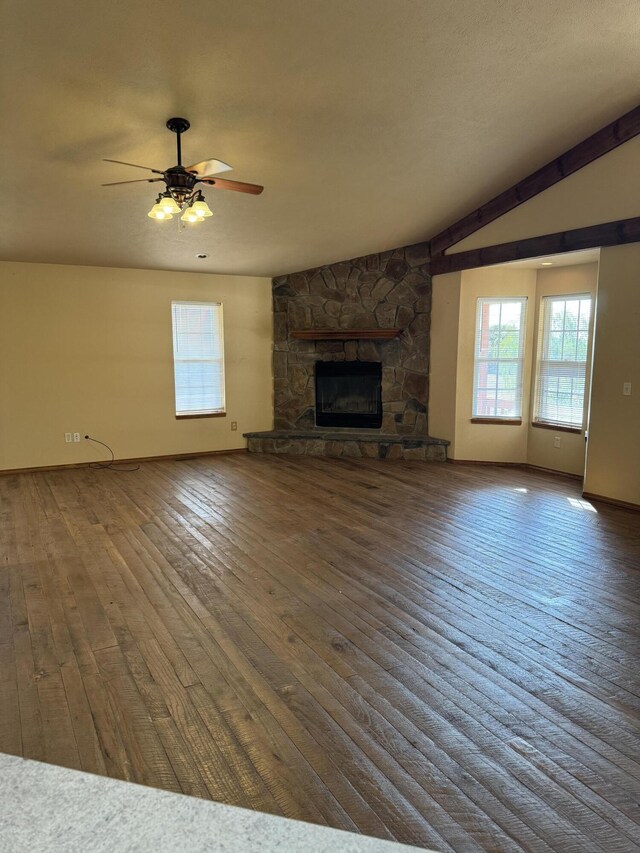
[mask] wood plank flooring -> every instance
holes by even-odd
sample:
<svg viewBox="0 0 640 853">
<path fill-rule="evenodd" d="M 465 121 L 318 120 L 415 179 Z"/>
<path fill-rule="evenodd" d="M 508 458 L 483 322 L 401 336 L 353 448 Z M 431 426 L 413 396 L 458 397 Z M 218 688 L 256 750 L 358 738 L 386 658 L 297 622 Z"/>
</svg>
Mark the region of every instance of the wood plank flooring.
<svg viewBox="0 0 640 853">
<path fill-rule="evenodd" d="M 577 482 L 536 472 L 494 467 L 233 454 L 185 461 L 148 462 L 133 474 L 83 469 L 0 477 L 0 751 L 444 851 L 640 851 L 640 514 L 582 500 Z"/>
</svg>

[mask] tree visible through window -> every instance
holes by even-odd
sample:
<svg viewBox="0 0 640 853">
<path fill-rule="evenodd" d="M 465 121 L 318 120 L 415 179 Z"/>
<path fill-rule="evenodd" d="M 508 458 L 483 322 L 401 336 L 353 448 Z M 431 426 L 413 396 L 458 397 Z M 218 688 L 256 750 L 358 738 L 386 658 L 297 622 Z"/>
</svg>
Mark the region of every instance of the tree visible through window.
<svg viewBox="0 0 640 853">
<path fill-rule="evenodd" d="M 482 418 L 509 419 L 521 418 L 522 411 L 522 378 L 527 298 L 501 299 L 479 298 L 477 306 L 476 339 L 474 373 L 473 416 Z"/>
<path fill-rule="evenodd" d="M 581 428 L 583 424 L 586 376 L 586 364 L 588 359 L 591 310 L 591 298 L 589 294 L 578 294 L 569 296 L 552 296 L 543 298 L 538 351 L 534 421 L 554 425 Z"/>
</svg>

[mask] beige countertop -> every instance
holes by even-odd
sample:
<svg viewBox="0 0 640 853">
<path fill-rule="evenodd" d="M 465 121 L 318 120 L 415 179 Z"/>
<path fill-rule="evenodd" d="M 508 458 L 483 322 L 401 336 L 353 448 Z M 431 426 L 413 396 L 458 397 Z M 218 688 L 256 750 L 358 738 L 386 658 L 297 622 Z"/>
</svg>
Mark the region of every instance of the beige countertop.
<svg viewBox="0 0 640 853">
<path fill-rule="evenodd" d="M 195 798 L 12 756 L 0 754 L 0 849 L 5 853 L 103 853 L 176 853 L 270 853 L 296 851 L 307 853 L 406 853 L 417 848 Z"/>
</svg>

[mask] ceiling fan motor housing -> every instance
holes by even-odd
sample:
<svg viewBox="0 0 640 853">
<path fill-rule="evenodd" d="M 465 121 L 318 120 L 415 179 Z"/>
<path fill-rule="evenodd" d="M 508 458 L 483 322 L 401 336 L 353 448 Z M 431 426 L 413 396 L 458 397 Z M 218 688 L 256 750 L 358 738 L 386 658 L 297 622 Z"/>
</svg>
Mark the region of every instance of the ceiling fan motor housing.
<svg viewBox="0 0 640 853">
<path fill-rule="evenodd" d="M 195 174 L 188 172 L 181 166 L 175 166 L 164 172 L 164 180 L 170 193 L 177 203 L 181 205 L 192 195 L 194 187 L 197 181 L 197 177 Z"/>
</svg>

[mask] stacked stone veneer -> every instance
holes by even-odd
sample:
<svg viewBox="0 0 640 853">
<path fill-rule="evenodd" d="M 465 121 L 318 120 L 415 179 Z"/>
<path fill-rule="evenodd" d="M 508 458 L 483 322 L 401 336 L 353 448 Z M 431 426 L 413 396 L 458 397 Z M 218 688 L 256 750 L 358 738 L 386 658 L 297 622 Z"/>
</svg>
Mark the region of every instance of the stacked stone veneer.
<svg viewBox="0 0 640 853">
<path fill-rule="evenodd" d="M 364 431 L 357 434 L 311 432 L 281 431 L 246 433 L 249 452 L 280 453 L 290 455 L 303 455 L 337 457 L 446 461 L 448 442 L 438 439 L 407 436 L 401 437 L 378 434 L 374 436 L 367 436 Z"/>
<path fill-rule="evenodd" d="M 431 300 L 431 282 L 426 264 L 428 257 L 426 244 L 419 244 L 279 277 L 273 283 L 274 323 L 275 430 L 314 429 L 315 388 L 314 365 L 317 360 L 342 361 L 346 360 L 377 361 L 382 363 L 383 434 L 427 437 L 429 342 Z M 401 328 L 400 338 L 389 341 L 299 341 L 291 337 L 291 331 L 314 329 L 381 329 Z"/>
<path fill-rule="evenodd" d="M 428 436 L 428 384 L 431 295 L 427 244 L 406 247 L 292 274 L 273 279 L 274 327 L 274 431 L 247 434 L 249 451 L 309 455 L 445 461 L 447 442 Z M 315 427 L 315 361 L 373 361 L 382 363 L 383 420 L 381 430 L 328 429 Z M 300 341 L 292 337 L 294 330 L 322 330 L 401 329 L 400 337 L 391 340 Z"/>
</svg>

